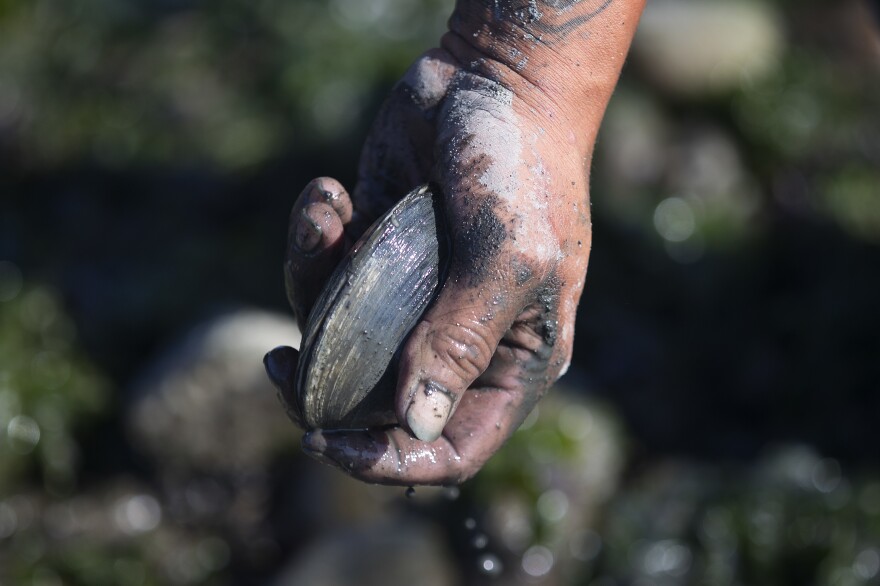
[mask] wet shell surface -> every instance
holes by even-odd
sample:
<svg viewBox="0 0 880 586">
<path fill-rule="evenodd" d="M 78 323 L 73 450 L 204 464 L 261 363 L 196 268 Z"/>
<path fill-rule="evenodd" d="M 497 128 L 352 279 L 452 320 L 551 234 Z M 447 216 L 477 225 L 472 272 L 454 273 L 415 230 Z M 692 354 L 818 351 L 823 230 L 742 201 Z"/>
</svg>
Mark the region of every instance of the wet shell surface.
<svg viewBox="0 0 880 586">
<path fill-rule="evenodd" d="M 423 186 L 410 193 L 367 230 L 329 279 L 310 314 L 304 332 L 296 378 L 297 414 L 306 429 L 338 429 L 371 427 L 395 423 L 394 406 L 397 366 L 396 353 L 442 286 L 448 257 L 448 243 L 440 198 L 431 187 Z"/>
</svg>

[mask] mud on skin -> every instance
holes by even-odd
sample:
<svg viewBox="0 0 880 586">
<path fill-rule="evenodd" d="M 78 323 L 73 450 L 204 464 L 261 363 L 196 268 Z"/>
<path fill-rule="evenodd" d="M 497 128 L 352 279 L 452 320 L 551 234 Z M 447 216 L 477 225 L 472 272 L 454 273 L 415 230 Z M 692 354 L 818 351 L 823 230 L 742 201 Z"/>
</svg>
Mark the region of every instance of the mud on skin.
<svg viewBox="0 0 880 586">
<path fill-rule="evenodd" d="M 477 386 L 492 382 L 500 372 L 509 369 L 518 380 L 516 385 L 521 391 L 523 400 L 518 404 L 511 404 L 512 418 L 520 423 L 525 419 L 558 376 L 561 364 L 556 345 L 558 340 L 557 332 L 561 282 L 554 272 L 535 292 L 536 302 L 526 308 L 499 345 L 497 356 L 489 368 L 476 382 Z"/>
<path fill-rule="evenodd" d="M 557 349 L 559 308 L 561 296 L 562 282 L 553 270 L 548 278 L 527 297 L 535 300 L 524 308 L 500 343 L 499 348 L 509 352 L 512 360 L 516 366 L 517 375 L 529 392 L 538 390 L 535 385 L 549 386 L 555 379 L 556 375 L 553 359 Z M 487 373 L 492 374 L 488 369 Z"/>
<path fill-rule="evenodd" d="M 535 329 L 541 333 L 546 345 L 551 348 L 555 346 L 557 340 L 558 328 L 558 311 L 560 300 L 560 295 L 564 285 L 554 270 L 543 285 L 537 292 L 537 298 L 544 310 L 541 317 L 544 321 Z"/>
<path fill-rule="evenodd" d="M 511 31 L 519 30 L 525 33 L 525 39 L 539 44 L 552 45 L 562 40 L 570 33 L 583 27 L 610 7 L 614 0 L 480 0 L 471 4 L 484 6 L 490 13 L 492 21 L 501 25 L 510 27 Z M 467 17 L 462 16 L 461 11 L 457 11 L 453 17 L 456 25 L 464 22 Z"/>
<path fill-rule="evenodd" d="M 498 197 L 494 195 L 488 195 L 479 202 L 469 224 L 465 228 L 456 230 L 453 240 L 453 253 L 458 271 L 453 277 L 463 280 L 470 287 L 475 287 L 487 280 L 505 241 L 508 237 L 506 227 L 496 214 L 496 210 L 500 204 Z"/>
<path fill-rule="evenodd" d="M 446 95 L 450 78 L 455 67 L 446 53 L 436 49 L 430 51 L 414 63 L 395 86 L 380 111 L 365 144 L 359 164 L 357 185 L 352 198 L 358 213 L 352 228 L 356 236 L 413 188 L 429 180 L 434 162 L 435 123 L 437 111 Z"/>
<path fill-rule="evenodd" d="M 517 286 L 520 287 L 524 286 L 532 277 L 534 273 L 532 268 L 526 263 L 515 258 L 510 261 L 509 267 L 515 276 Z"/>
</svg>

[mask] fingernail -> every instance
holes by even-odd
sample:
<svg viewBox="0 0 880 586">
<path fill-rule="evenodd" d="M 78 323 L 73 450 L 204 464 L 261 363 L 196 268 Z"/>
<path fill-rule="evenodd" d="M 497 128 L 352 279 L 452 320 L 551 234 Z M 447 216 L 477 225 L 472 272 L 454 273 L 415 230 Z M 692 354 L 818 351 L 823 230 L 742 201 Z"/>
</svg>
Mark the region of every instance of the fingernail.
<svg viewBox="0 0 880 586">
<path fill-rule="evenodd" d="M 439 438 L 451 414 L 454 402 L 452 394 L 444 387 L 432 381 L 422 384 L 420 383 L 413 396 L 409 407 L 406 412 L 407 424 L 415 437 L 426 442 L 432 442 Z"/>
<path fill-rule="evenodd" d="M 263 360 L 265 368 L 271 382 L 279 389 L 283 389 L 287 383 L 293 376 L 296 368 L 298 357 L 297 351 L 292 348 L 285 346 L 279 346 L 267 353 Z"/>
<path fill-rule="evenodd" d="M 294 379 L 298 362 L 298 351 L 290 347 L 284 346 L 279 346 L 266 354 L 263 360 L 265 369 L 270 381 L 276 389 L 278 399 L 289 417 L 298 427 L 303 428 L 304 424 L 298 409 L 294 391 Z"/>
<path fill-rule="evenodd" d="M 296 231 L 295 246 L 302 252 L 306 253 L 311 252 L 317 247 L 321 240 L 322 236 L 322 228 L 303 210 L 299 219 Z"/>
</svg>

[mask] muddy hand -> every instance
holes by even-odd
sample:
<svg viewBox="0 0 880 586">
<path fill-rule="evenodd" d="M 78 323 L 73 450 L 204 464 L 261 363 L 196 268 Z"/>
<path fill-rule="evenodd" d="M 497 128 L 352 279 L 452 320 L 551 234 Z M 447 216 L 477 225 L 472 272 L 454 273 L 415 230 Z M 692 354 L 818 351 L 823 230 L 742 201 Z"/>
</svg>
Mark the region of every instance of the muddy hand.
<svg viewBox="0 0 880 586">
<path fill-rule="evenodd" d="M 548 159 L 542 153 L 560 136 L 544 136 L 535 118 L 514 108 L 514 95 L 500 84 L 459 68 L 454 74 L 436 118 L 433 141 L 437 157 L 434 177 L 444 192 L 453 247 L 450 275 L 439 297 L 410 335 L 401 355 L 396 405 L 400 428 L 354 432 L 315 431 L 306 435 L 302 445 L 313 455 L 365 481 L 398 484 L 455 484 L 474 474 L 519 425 L 566 366 L 570 357 L 575 309 L 585 274 L 590 235 L 585 173 L 581 158 L 568 154 Z"/>
<path fill-rule="evenodd" d="M 453 246 L 451 273 L 441 294 L 411 334 L 402 351 L 395 408 L 401 425 L 390 430 L 314 431 L 303 437 L 303 448 L 312 455 L 366 481 L 393 484 L 450 484 L 471 477 L 516 429 L 550 385 L 566 369 L 571 353 L 575 312 L 585 276 L 591 237 L 587 180 L 592 147 L 601 117 L 617 76 L 643 2 L 545 0 L 535 3 L 499 2 L 459 1 L 442 48 L 422 56 L 396 87 L 367 142 L 354 199 L 354 233 L 416 185 L 430 179 L 440 183 L 445 199 Z M 299 315 L 308 310 L 330 267 L 305 257 L 301 247 L 293 247 L 288 265 L 293 283 L 305 283 L 293 298 Z M 346 223 L 337 211 L 339 228 L 317 234 L 310 219 L 293 227 L 291 241 L 319 242 L 311 254 L 334 258 L 344 246 Z M 289 387 L 295 355 L 285 350 L 270 355 L 269 370 L 277 385 Z"/>
<path fill-rule="evenodd" d="M 321 177 L 310 182 L 297 199 L 290 215 L 284 273 L 288 299 L 296 315 L 300 329 L 304 330 L 308 316 L 325 283 L 339 262 L 362 233 L 413 187 L 425 182 L 433 165 L 434 119 L 453 72 L 452 66 L 435 57 L 441 51 L 435 50 L 428 53 L 411 67 L 407 74 L 395 87 L 379 114 L 364 149 L 354 199 L 335 178 Z M 269 352 L 264 359 L 266 370 L 291 418 L 303 427 L 295 407 L 294 379 L 298 357 L 296 349 L 283 346 Z"/>
</svg>

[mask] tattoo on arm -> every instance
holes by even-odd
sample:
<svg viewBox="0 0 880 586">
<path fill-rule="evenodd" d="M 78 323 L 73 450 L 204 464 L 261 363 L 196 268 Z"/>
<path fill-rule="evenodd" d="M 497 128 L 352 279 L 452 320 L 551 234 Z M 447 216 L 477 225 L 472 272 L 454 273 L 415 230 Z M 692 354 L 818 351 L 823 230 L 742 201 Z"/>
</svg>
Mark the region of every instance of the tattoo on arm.
<svg viewBox="0 0 880 586">
<path fill-rule="evenodd" d="M 488 0 L 491 4 L 493 17 L 499 20 L 508 20 L 523 28 L 540 40 L 541 35 L 551 35 L 558 40 L 589 22 L 608 8 L 615 0 Z"/>
<path fill-rule="evenodd" d="M 603 0 L 585 13 L 573 17 L 569 19 L 554 23 L 546 22 L 542 21 L 537 23 L 539 29 L 545 32 L 557 35 L 563 38 L 569 33 L 589 22 L 604 11 L 612 4 L 614 0 Z M 580 0 L 546 0 L 546 4 L 556 7 L 561 12 L 562 12 L 580 3 Z"/>
</svg>

